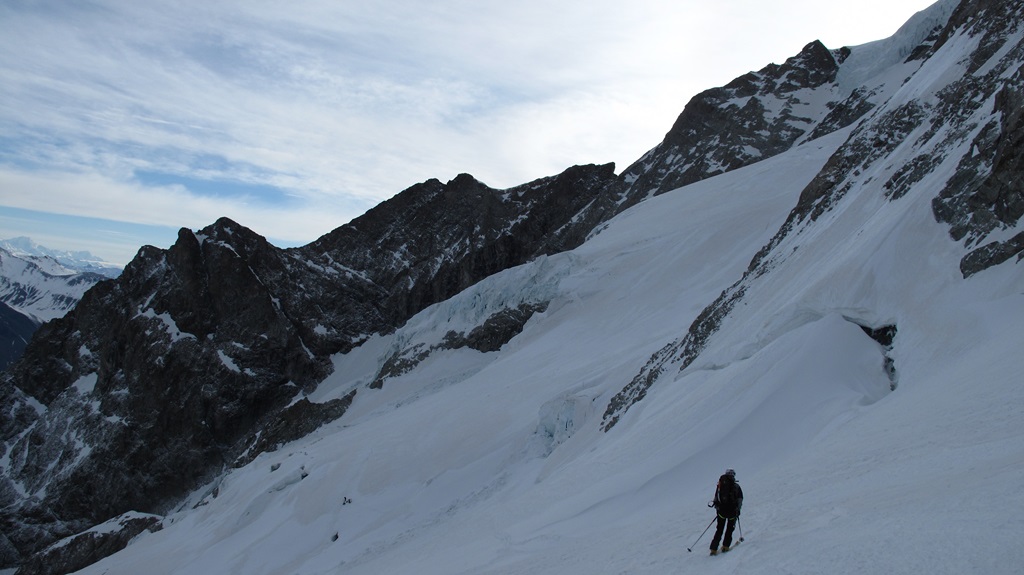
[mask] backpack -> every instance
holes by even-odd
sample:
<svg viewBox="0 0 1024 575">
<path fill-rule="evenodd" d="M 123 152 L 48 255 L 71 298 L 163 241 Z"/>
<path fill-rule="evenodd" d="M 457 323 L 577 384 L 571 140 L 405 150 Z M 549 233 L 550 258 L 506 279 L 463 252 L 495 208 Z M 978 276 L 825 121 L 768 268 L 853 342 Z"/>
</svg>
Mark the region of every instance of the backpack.
<svg viewBox="0 0 1024 575">
<path fill-rule="evenodd" d="M 716 503 L 715 507 L 720 511 L 732 514 L 737 511 L 738 504 L 737 485 L 733 476 L 729 475 L 722 475 L 719 480 L 716 492 Z"/>
</svg>

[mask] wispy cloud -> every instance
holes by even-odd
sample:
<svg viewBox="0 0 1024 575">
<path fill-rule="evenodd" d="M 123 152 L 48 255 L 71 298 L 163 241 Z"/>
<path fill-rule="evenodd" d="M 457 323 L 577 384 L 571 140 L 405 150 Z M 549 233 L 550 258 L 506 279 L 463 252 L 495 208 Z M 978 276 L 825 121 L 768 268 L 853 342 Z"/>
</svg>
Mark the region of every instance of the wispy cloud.
<svg viewBox="0 0 1024 575">
<path fill-rule="evenodd" d="M 38 212 L 54 212 L 110 221 L 122 221 L 152 226 L 202 228 L 224 215 L 243 223 L 257 231 L 291 244 L 310 240 L 308 228 L 329 230 L 336 226 L 338 216 L 355 217 L 359 212 L 344 213 L 344 209 L 323 210 L 321 206 L 303 202 L 294 206 L 280 206 L 245 191 L 231 196 L 201 196 L 181 185 L 143 185 L 115 180 L 96 173 L 46 173 L 0 170 L 0 189 L 30 190 L 31 193 L 13 195 L 4 202 L 11 207 Z M 52 209 L 54 200 L 62 203 L 59 210 Z"/>
<path fill-rule="evenodd" d="M 713 3 L 591 0 L 496 2 L 469 0 L 347 2 L 306 0 L 301 2 L 180 0 L 63 2 L 14 0 L 0 4 L 0 184 L 0 205 L 101 217 L 116 221 L 199 227 L 225 214 L 269 236 L 307 242 L 415 182 L 469 172 L 499 188 L 558 172 L 575 163 L 616 161 L 622 167 L 657 143 L 692 94 L 796 53 L 806 42 L 830 34 L 827 26 L 850 27 L 859 19 L 885 29 L 862 33 L 859 42 L 885 37 L 928 0 L 868 1 L 855 7 L 800 0 L 778 3 L 730 0 Z M 825 11 L 843 9 L 842 20 Z"/>
</svg>

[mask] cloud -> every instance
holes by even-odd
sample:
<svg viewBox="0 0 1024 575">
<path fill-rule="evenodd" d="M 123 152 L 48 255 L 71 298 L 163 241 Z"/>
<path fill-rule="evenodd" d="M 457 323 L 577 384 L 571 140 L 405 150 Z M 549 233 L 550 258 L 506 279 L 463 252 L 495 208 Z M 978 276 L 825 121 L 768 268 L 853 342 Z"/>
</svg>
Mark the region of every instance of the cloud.
<svg viewBox="0 0 1024 575">
<path fill-rule="evenodd" d="M 98 173 L 49 173 L 0 170 L 0 189 L 30 190 L 30 193 L 7 196 L 3 202 L 12 208 L 113 221 L 121 221 L 151 226 L 203 228 L 224 215 L 243 223 L 259 233 L 290 243 L 309 242 L 311 233 L 321 229 L 325 233 L 362 212 L 348 210 L 343 203 L 332 208 L 328 206 L 304 204 L 283 207 L 254 196 L 238 195 L 227 197 L 198 196 L 182 185 L 149 186 L 115 180 Z"/>
<path fill-rule="evenodd" d="M 466 171 L 495 187 L 508 187 L 558 172 L 573 164 L 616 161 L 621 169 L 658 143 L 692 94 L 794 54 L 816 36 L 824 40 L 853 24 L 877 26 L 861 42 L 886 37 L 927 0 L 866 0 L 855 7 L 802 0 L 773 3 L 740 0 L 663 2 L 592 0 L 488 2 L 477 0 L 383 0 L 376 2 L 234 0 L 218 2 L 184 0 L 61 2 L 41 0 L 0 4 L 0 205 L 55 209 L 128 222 L 200 227 L 225 214 L 269 236 L 310 240 L 412 184 L 434 177 L 444 180 Z M 37 201 L 18 196 L 48 194 Z"/>
</svg>

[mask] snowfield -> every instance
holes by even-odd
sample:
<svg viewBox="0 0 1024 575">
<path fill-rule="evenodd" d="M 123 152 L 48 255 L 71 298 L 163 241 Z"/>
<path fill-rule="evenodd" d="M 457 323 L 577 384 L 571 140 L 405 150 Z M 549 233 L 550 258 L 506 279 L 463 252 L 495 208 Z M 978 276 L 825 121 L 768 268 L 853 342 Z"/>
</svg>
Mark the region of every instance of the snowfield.
<svg viewBox="0 0 1024 575">
<path fill-rule="evenodd" d="M 1015 258 L 964 279 L 958 267 L 967 250 L 932 213 L 931 203 L 971 148 L 972 133 L 958 145 L 941 129 L 926 143 L 927 121 L 847 176 L 848 191 L 814 222 L 804 222 L 775 245 L 764 274 L 747 274 L 743 295 L 691 364 L 670 360 L 644 396 L 605 433 L 601 422 L 610 401 L 660 352 L 678 343 L 705 308 L 746 273 L 755 255 L 776 236 L 807 185 L 857 130 L 857 125 L 802 144 L 784 154 L 647 200 L 613 219 L 579 248 L 494 275 L 411 319 L 402 329 L 334 358 L 335 372 L 307 399 L 323 403 L 359 390 L 346 415 L 299 440 L 218 477 L 165 516 L 163 530 L 138 536 L 126 549 L 79 572 L 84 574 L 395 575 L 473 575 L 733 573 L 753 574 L 1012 574 L 1024 566 L 1024 266 Z M 976 40 L 957 34 L 925 64 L 906 64 L 905 54 L 957 5 L 943 0 L 889 40 L 862 47 L 846 70 L 843 91 L 867 81 L 878 106 L 876 117 L 914 100 L 927 110 L 941 89 L 959 78 Z M 717 478 L 732 467 L 745 493 L 737 550 L 709 558 L 711 500 Z M 435 348 L 451 330 L 464 334 L 500 310 L 546 303 L 499 352 Z M 886 199 L 883 184 L 916 158 L 932 152 L 936 161 L 897 199 Z M 370 389 L 383 364 L 397 355 L 422 358 L 413 368 Z M 891 347 L 875 340 L 861 327 L 896 327 Z M 992 101 L 971 112 L 980 127 L 992 118 Z"/>
<path fill-rule="evenodd" d="M 851 193 L 817 230 L 735 310 L 698 360 L 683 372 L 670 369 L 608 434 L 598 429 L 606 403 L 659 348 L 682 336 L 700 310 L 743 274 L 752 256 L 779 229 L 803 188 L 847 136 L 848 130 L 800 146 L 786 154 L 652 199 L 626 212 L 579 249 L 506 271 L 418 315 L 400 331 L 336 358 L 336 372 L 309 399 L 324 402 L 360 388 L 350 412 L 315 433 L 225 474 L 167 517 L 162 532 L 142 535 L 125 550 L 80 572 L 95 574 L 454 574 L 875 573 L 1017 573 L 1024 558 L 1024 493 L 1024 386 L 1020 385 L 1024 308 L 1024 270 L 1012 261 L 964 280 L 956 269 L 964 250 L 931 215 L 927 201 L 908 196 L 892 204 L 877 195 Z M 414 343 L 439 341 L 450 329 L 465 329 L 501 306 L 543 300 L 550 306 L 498 353 L 463 350 L 437 352 L 409 373 L 385 381 L 382 390 L 365 389 L 388 354 Z M 730 554 L 708 558 L 709 532 L 687 553 L 714 515 L 707 507 L 719 473 L 735 467 L 746 498 L 740 525 L 745 542 Z M 883 365 L 886 351 L 855 323 L 899 326 L 891 351 L 899 381 L 894 390 Z"/>
</svg>

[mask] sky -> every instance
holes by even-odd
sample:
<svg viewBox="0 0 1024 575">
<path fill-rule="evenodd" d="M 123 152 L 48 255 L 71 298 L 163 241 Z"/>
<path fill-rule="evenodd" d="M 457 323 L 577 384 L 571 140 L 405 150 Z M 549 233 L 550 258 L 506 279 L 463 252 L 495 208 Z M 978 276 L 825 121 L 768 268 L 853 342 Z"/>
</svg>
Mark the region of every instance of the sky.
<svg viewBox="0 0 1024 575">
<path fill-rule="evenodd" d="M 295 1 L 97 0 L 70 3 L 52 0 L 0 0 L 0 240 L 25 235 L 52 249 L 85 250 L 114 263 L 126 264 L 143 244 L 170 247 L 180 227 L 199 229 L 226 215 L 283 247 L 306 244 L 408 187 L 433 177 L 445 182 L 465 172 L 496 188 L 505 188 L 557 173 L 574 164 L 615 162 L 619 172 L 660 142 L 691 96 L 773 62 L 780 63 L 817 38 L 830 48 L 859 45 L 888 37 L 932 0 L 865 0 L 853 5 L 810 0 L 630 1 L 587 0 L 492 2 L 468 0 Z"/>
</svg>

